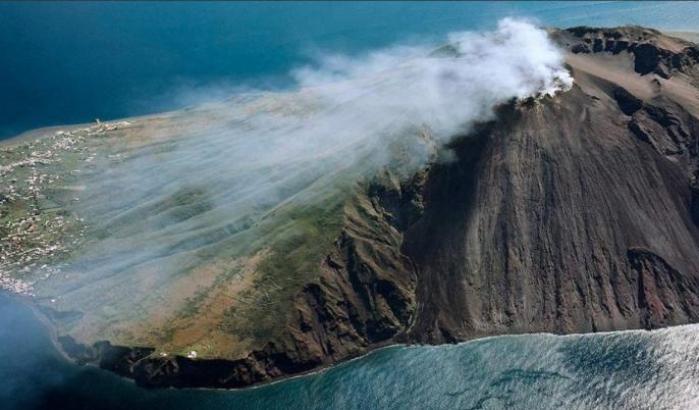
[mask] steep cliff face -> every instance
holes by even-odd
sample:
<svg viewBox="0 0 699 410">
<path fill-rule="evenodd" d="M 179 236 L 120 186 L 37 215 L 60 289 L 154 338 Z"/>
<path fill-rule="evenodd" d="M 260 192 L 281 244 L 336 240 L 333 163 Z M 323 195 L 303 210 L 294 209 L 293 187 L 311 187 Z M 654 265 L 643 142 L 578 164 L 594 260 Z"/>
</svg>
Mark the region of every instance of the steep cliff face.
<svg viewBox="0 0 699 410">
<path fill-rule="evenodd" d="M 615 55 L 626 52 L 634 56 L 634 71 L 642 75 L 652 73 L 669 80 L 673 71 L 677 72 L 690 73 L 694 70 L 694 65 L 699 59 L 699 48 L 680 40 L 664 36 L 656 30 L 639 27 L 625 27 L 613 29 L 602 29 L 586 27 L 575 27 L 558 34 L 568 37 L 573 35 L 575 44 L 569 48 L 574 53 L 598 53 L 607 52 Z"/>
<path fill-rule="evenodd" d="M 562 333 L 634 328 L 650 328 L 699 320 L 699 232 L 696 225 L 697 122 L 698 94 L 692 83 L 696 81 L 696 47 L 643 29 L 602 30 L 572 29 L 557 36 L 574 51 L 590 53 L 583 64 L 577 57 L 568 59 L 577 83 L 572 90 L 552 99 L 503 109 L 497 121 L 475 135 L 453 143 L 459 161 L 433 167 L 425 186 L 425 214 L 408 232 L 404 249 L 418 264 L 418 317 L 410 333 L 414 340 L 434 343 L 500 333 L 544 331 Z M 649 49 L 662 58 L 641 62 Z M 625 78 L 619 82 L 618 73 L 624 72 Z M 633 62 L 636 72 L 627 69 Z"/>
<path fill-rule="evenodd" d="M 71 348 L 70 340 L 64 341 L 75 356 L 130 377 L 147 386 L 193 386 L 238 387 L 310 370 L 361 354 L 375 347 L 397 341 L 428 343 L 453 342 L 486 335 L 543 331 L 561 333 L 656 327 L 699 321 L 699 141 L 698 49 L 694 45 L 642 28 L 603 29 L 576 28 L 551 34 L 569 52 L 567 62 L 576 82 L 572 90 L 556 96 L 510 104 L 499 109 L 496 119 L 451 142 L 452 160 L 435 162 L 409 179 L 387 173 L 367 182 L 345 206 L 343 227 L 330 252 L 318 263 L 319 277 L 294 296 L 293 311 L 286 322 L 280 321 L 281 335 L 238 361 L 154 357 L 148 350 L 125 351 L 104 344 L 90 348 Z"/>
<path fill-rule="evenodd" d="M 419 300 L 423 306 L 412 333 L 417 340 L 432 342 L 458 340 L 478 335 L 529 331 L 580 332 L 657 326 L 697 320 L 697 275 L 699 271 L 698 232 L 692 218 L 691 171 L 634 134 L 629 125 L 642 122 L 641 118 L 626 118 L 612 98 L 596 100 L 577 87 L 558 100 L 510 112 L 509 127 L 495 126 L 487 133 L 474 167 L 463 160 L 433 170 L 427 184 L 425 216 L 409 231 L 406 251 L 419 263 Z M 458 151 L 472 155 L 474 141 L 458 142 Z M 664 307 L 649 301 L 663 299 Z"/>
<path fill-rule="evenodd" d="M 299 335 L 306 345 L 314 346 L 322 356 L 337 358 L 356 354 L 372 344 L 388 340 L 400 334 L 413 320 L 415 312 L 415 298 L 416 274 L 412 262 L 400 252 L 404 229 L 411 224 L 421 211 L 421 204 L 418 191 L 414 190 L 420 175 L 403 185 L 396 180 L 371 185 L 367 188 L 368 196 L 357 196 L 347 208 L 347 224 L 333 250 L 321 264 L 321 276 L 318 282 L 305 287 L 297 301 L 298 313 L 297 328 L 303 336 Z"/>
<path fill-rule="evenodd" d="M 319 263 L 319 279 L 304 286 L 295 299 L 289 321 L 279 318 L 280 336 L 237 360 L 201 359 L 159 355 L 151 347 L 130 348 L 99 342 L 91 346 L 81 345 L 68 336 L 59 338 L 65 352 L 81 363 L 91 363 L 126 377 L 134 378 L 139 385 L 151 387 L 206 387 L 237 388 L 311 370 L 366 353 L 370 349 L 402 338 L 415 317 L 415 289 L 417 281 L 414 263 L 400 251 L 404 232 L 422 213 L 421 189 L 426 175 L 422 172 L 403 182 L 388 171 L 363 186 L 345 207 L 345 227 L 328 255 Z"/>
</svg>

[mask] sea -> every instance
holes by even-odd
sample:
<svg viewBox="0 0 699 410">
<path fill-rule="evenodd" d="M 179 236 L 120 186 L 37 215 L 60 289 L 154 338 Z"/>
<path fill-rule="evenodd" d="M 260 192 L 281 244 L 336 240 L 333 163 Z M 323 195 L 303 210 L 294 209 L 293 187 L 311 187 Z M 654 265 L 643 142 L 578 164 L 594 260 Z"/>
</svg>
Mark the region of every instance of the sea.
<svg viewBox="0 0 699 410">
<path fill-rule="evenodd" d="M 82 367 L 69 363 L 55 349 L 48 329 L 27 305 L 5 295 L 0 295 L 0 408 L 7 410 L 40 409 L 169 409 L 258 409 L 262 410 L 313 409 L 659 409 L 699 409 L 699 325 L 690 325 L 652 331 L 633 331 L 561 336 L 542 334 L 491 337 L 453 345 L 431 346 L 396 346 L 385 348 L 319 372 L 257 387 L 230 391 L 198 389 L 142 389 L 131 381 L 94 367 Z"/>
<path fill-rule="evenodd" d="M 283 89 L 295 86 L 290 71 L 309 63 L 317 53 L 340 53 L 353 56 L 393 44 L 433 41 L 438 45 L 452 31 L 492 29 L 503 16 L 527 18 L 546 26 L 609 26 L 637 24 L 675 32 L 699 32 L 699 3 L 685 2 L 424 2 L 378 2 L 252 2 L 148 2 L 0 2 L 0 138 L 7 138 L 38 127 L 120 118 L 176 109 L 225 98 L 246 89 Z M 54 347 L 49 329 L 22 300 L 0 293 L 0 409 L 414 409 L 699 409 L 699 326 L 691 325 L 659 330 L 560 336 L 541 334 L 493 337 L 453 345 L 389 347 L 323 371 L 254 388 L 234 391 L 195 389 L 147 390 L 106 371 L 70 364 Z"/>
<path fill-rule="evenodd" d="M 677 31 L 690 31 L 699 28 L 698 6 L 691 2 L 466 2 L 280 2 L 63 2 L 1 1 L 0 6 L 0 140 L 38 127 L 113 119 L 177 109 L 214 99 L 220 99 L 242 89 L 274 89 L 294 86 L 290 71 L 311 62 L 317 53 L 357 54 L 398 43 L 432 40 L 439 43 L 448 32 L 494 28 L 500 18 L 509 16 L 529 18 L 543 25 L 565 27 L 580 25 L 608 26 L 636 24 Z"/>
</svg>

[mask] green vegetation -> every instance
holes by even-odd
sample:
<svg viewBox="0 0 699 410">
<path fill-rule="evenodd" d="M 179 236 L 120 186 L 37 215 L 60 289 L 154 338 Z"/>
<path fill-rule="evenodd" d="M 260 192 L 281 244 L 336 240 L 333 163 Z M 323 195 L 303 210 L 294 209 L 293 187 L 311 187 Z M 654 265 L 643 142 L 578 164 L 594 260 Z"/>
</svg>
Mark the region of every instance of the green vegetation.
<svg viewBox="0 0 699 410">
<path fill-rule="evenodd" d="M 192 151 L 175 151 L 185 134 L 175 133 L 165 138 L 149 137 L 179 130 L 178 120 L 189 124 L 190 119 L 170 118 L 139 122 L 124 129 L 91 128 L 53 135 L 8 148 L 0 161 L 3 173 L 15 191 L 0 190 L 0 234 L 4 241 L 0 249 L 16 266 L 0 271 L 7 283 L 2 286 L 36 294 L 52 308 L 64 312 L 77 312 L 73 321 L 58 328 L 84 342 L 107 339 L 115 344 L 152 346 L 172 353 L 200 348 L 201 357 L 235 357 L 251 347 L 278 339 L 294 309 L 293 302 L 306 285 L 319 279 L 321 262 L 332 249 L 343 228 L 346 205 L 356 193 L 357 183 L 376 171 L 377 155 L 385 155 L 367 145 L 352 153 L 364 160 L 327 159 L 311 164 L 300 161 L 248 169 L 231 168 L 225 179 L 212 181 L 195 177 L 175 180 L 177 163 L 170 176 L 139 184 L 140 171 L 166 168 L 172 161 L 188 163 L 182 169 L 191 169 Z M 57 246 L 51 252 L 28 262 L 54 270 L 64 260 L 65 271 L 51 277 L 23 271 L 26 262 L 6 249 L 13 232 L 25 232 L 13 252 Z M 425 155 L 397 142 L 388 147 L 389 154 L 397 158 L 398 175 L 409 174 L 415 159 Z M 245 187 L 247 175 L 263 175 L 272 188 L 262 187 L 261 195 L 249 195 L 257 188 L 252 184 L 236 198 L 238 185 Z M 17 223 L 37 225 L 30 231 Z M 119 189 L 135 190 L 120 197 Z M 28 159 L 36 159 L 32 164 L 17 165 Z M 237 189 L 226 185 L 230 177 Z"/>
<path fill-rule="evenodd" d="M 342 210 L 347 194 L 341 195 L 330 195 L 325 202 L 309 205 L 289 205 L 287 209 L 276 210 L 273 221 L 267 220 L 263 229 L 265 238 L 272 238 L 269 248 L 270 254 L 260 265 L 252 287 L 244 291 L 239 298 L 240 303 L 230 308 L 226 313 L 225 320 L 222 326 L 226 331 L 234 332 L 242 337 L 258 340 L 273 340 L 282 329 L 280 324 L 285 323 L 290 313 L 293 299 L 305 285 L 317 279 L 321 260 L 331 249 L 342 228 L 343 216 Z"/>
</svg>

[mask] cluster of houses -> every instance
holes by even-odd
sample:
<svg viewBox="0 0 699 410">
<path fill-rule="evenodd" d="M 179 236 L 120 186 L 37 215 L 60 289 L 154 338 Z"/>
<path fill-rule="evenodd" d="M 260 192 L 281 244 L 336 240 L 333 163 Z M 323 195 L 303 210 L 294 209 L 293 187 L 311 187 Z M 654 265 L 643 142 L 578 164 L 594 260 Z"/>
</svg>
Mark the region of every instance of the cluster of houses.
<svg viewBox="0 0 699 410">
<path fill-rule="evenodd" d="M 83 220 L 57 211 L 63 207 L 58 202 L 50 209 L 45 209 L 45 191 L 47 187 L 54 186 L 62 177 L 60 169 L 66 154 L 71 152 L 81 154 L 82 160 L 88 163 L 94 159 L 94 154 L 85 154 L 85 138 L 108 131 L 112 131 L 130 123 L 124 121 L 115 123 L 98 123 L 90 127 L 69 131 L 58 131 L 49 136 L 2 149 L 5 154 L 0 159 L 0 288 L 19 294 L 32 295 L 34 281 L 48 278 L 60 270 L 51 261 L 53 257 L 66 253 L 72 245 L 79 243 L 79 238 L 68 238 L 65 234 L 68 226 L 78 227 Z M 82 236 L 82 229 L 72 229 L 75 235 Z"/>
</svg>

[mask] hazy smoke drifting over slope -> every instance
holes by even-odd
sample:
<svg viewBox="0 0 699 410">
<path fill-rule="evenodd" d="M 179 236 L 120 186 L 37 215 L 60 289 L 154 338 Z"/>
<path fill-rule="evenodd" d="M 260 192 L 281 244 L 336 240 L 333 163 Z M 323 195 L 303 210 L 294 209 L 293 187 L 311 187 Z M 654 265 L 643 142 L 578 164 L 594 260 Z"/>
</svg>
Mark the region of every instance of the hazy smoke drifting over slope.
<svg viewBox="0 0 699 410">
<path fill-rule="evenodd" d="M 514 98 L 553 93 L 571 86 L 572 79 L 563 67 L 563 57 L 544 31 L 525 21 L 503 19 L 495 31 L 484 33 L 455 33 L 449 36 L 448 45 L 436 50 L 434 45 L 391 47 L 359 57 L 326 54 L 314 65 L 294 71 L 299 88 L 293 92 L 248 94 L 233 98 L 223 106 L 176 115 L 176 125 L 147 130 L 160 134 L 156 142 L 134 151 L 125 150 L 119 162 L 107 161 L 85 178 L 87 187 L 76 207 L 99 234 L 81 252 L 69 280 L 61 279 L 55 284 L 86 310 L 111 305 L 110 312 L 128 311 L 133 303 L 144 303 L 153 296 L 153 304 L 176 273 L 201 264 L 201 259 L 220 254 L 214 248 L 225 248 L 229 255 L 248 252 L 258 236 L 255 226 L 273 210 L 289 204 L 311 203 L 332 194 L 339 181 L 378 170 L 390 160 L 389 145 L 404 144 L 415 165 L 423 164 L 428 157 L 417 136 L 417 129 L 428 129 L 437 143 L 467 131 L 475 122 L 490 119 L 494 106 Z M 109 321 L 117 319 L 111 312 Z"/>
<path fill-rule="evenodd" d="M 520 98 L 541 94 L 549 94 L 572 86 L 572 79 L 563 67 L 563 56 L 548 38 L 546 32 L 526 22 L 506 18 L 500 22 L 496 31 L 484 33 L 461 32 L 450 34 L 447 46 L 433 53 L 433 46 L 397 47 L 376 51 L 362 58 L 352 58 L 340 55 L 323 57 L 317 66 L 296 70 L 295 77 L 302 88 L 309 88 L 327 103 L 337 123 L 358 131 L 380 135 L 386 128 L 419 123 L 427 124 L 438 136 L 446 137 L 467 127 L 474 121 L 486 119 L 491 113 L 494 106 L 514 97 Z"/>
</svg>

